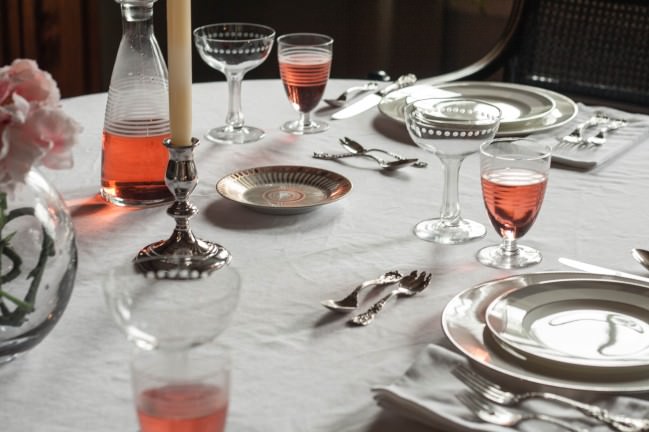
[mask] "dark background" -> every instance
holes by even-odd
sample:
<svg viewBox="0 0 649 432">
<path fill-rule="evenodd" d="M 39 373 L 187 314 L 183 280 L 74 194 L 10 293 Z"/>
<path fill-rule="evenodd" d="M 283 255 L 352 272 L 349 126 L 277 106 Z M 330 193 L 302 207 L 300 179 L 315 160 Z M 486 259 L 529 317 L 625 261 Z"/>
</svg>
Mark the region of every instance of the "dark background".
<svg viewBox="0 0 649 432">
<path fill-rule="evenodd" d="M 365 79 L 371 71 L 384 70 L 394 78 L 405 73 L 413 73 L 422 78 L 453 70 L 476 60 L 489 50 L 501 33 L 511 5 L 511 0 L 198 0 L 192 0 L 192 27 L 230 21 L 259 23 L 273 27 L 278 35 L 294 32 L 314 32 L 327 34 L 335 38 L 332 77 Z M 52 73 L 65 97 L 107 90 L 114 60 L 121 37 L 121 20 L 120 5 L 113 0 L 0 0 L 0 56 L 4 65 L 19 57 L 36 59 L 42 68 Z M 158 0 L 154 7 L 155 32 L 162 51 L 166 54 L 166 0 Z M 246 79 L 279 77 L 275 47 L 266 62 L 246 75 Z M 205 65 L 194 50 L 194 82 L 224 80 L 223 75 Z"/>
</svg>

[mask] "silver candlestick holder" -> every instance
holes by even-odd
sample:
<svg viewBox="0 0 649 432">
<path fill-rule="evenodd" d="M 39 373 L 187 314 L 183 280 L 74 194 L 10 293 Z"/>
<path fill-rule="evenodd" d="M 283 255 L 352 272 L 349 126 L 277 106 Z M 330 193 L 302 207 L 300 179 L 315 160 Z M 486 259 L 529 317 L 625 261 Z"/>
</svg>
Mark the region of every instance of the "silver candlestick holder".
<svg viewBox="0 0 649 432">
<path fill-rule="evenodd" d="M 189 201 L 189 197 L 198 183 L 198 178 L 193 153 L 198 144 L 197 138 L 192 138 L 191 146 L 173 146 L 170 139 L 162 141 L 169 152 L 169 159 L 165 176 L 165 183 L 175 198 L 174 202 L 167 210 L 167 214 L 175 220 L 176 225 L 172 234 L 167 240 L 163 240 L 150 244 L 139 251 L 136 261 L 140 267 L 146 270 L 165 270 L 165 259 L 145 259 L 151 257 L 169 257 L 169 264 L 177 265 L 179 256 L 187 260 L 187 268 L 201 272 L 215 270 L 231 262 L 231 254 L 225 248 L 218 244 L 196 238 L 190 228 L 189 219 L 197 213 L 197 208 Z"/>
</svg>

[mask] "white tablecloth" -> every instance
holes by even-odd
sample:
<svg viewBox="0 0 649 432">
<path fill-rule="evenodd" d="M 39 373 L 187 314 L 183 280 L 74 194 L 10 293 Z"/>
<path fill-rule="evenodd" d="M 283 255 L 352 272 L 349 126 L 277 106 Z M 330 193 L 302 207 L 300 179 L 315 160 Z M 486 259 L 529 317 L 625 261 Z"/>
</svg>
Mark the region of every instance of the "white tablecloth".
<svg viewBox="0 0 649 432">
<path fill-rule="evenodd" d="M 444 341 L 439 320 L 442 308 L 453 295 L 480 282 L 513 273 L 480 266 L 473 257 L 478 248 L 500 240 L 490 225 L 481 198 L 477 155 L 468 158 L 461 169 L 460 194 L 464 215 L 488 226 L 487 238 L 461 246 L 442 246 L 419 240 L 412 233 L 412 227 L 422 219 L 438 215 L 443 183 L 438 159 L 413 145 L 402 125 L 381 115 L 376 109 L 348 120 L 332 121 L 327 133 L 297 137 L 279 131 L 281 122 L 298 117 L 289 104 L 279 80 L 249 80 L 243 82 L 243 106 L 247 124 L 263 127 L 268 135 L 259 143 L 225 146 L 203 140 L 195 153 L 201 182 L 191 199 L 201 211 L 192 221 L 196 235 L 223 244 L 234 255 L 233 264 L 243 275 L 243 294 L 231 326 L 218 342 L 231 348 L 234 359 L 233 386 L 227 431 L 417 431 L 425 428 L 377 407 L 369 388 L 389 383 L 400 377 L 427 343 Z M 112 207 L 96 197 L 100 182 L 101 134 L 106 97 L 105 93 L 64 100 L 64 109 L 86 128 L 76 152 L 73 171 L 45 172 L 66 198 L 77 231 L 80 260 L 73 296 L 62 318 L 50 335 L 32 351 L 0 370 L 0 431 L 5 432 L 136 431 L 137 424 L 131 399 L 128 364 L 130 345 L 107 315 L 100 280 L 108 268 L 133 256 L 141 247 L 170 235 L 174 223 L 162 208 L 140 210 Z M 562 255 L 635 273 L 644 273 L 629 253 L 632 247 L 649 247 L 649 168 L 649 143 L 641 143 L 608 164 L 587 173 L 553 168 L 540 217 L 523 241 L 542 250 L 545 261 L 527 271 L 565 270 L 556 260 Z M 221 198 L 215 191 L 216 180 L 237 169 L 276 164 L 308 165 L 334 170 L 353 181 L 353 191 L 341 201 L 303 215 L 275 216 L 260 214 Z M 343 296 L 361 280 L 373 278 L 390 269 L 431 271 L 434 275 L 431 286 L 420 297 L 398 300 L 367 328 L 346 327 L 346 316 L 329 313 L 318 303 L 323 299 Z M 349 136 L 365 145 L 384 148 L 429 161 L 428 169 L 409 168 L 390 174 L 379 171 L 372 161 L 361 159 L 332 162 L 310 158 L 313 151 L 339 152 L 338 137 Z M 194 135 L 200 138 L 209 128 L 223 123 L 228 102 L 225 82 L 194 85 Z M 331 80 L 325 96 L 334 96 L 357 80 Z M 327 116 L 332 111 L 321 110 L 316 115 Z"/>
</svg>

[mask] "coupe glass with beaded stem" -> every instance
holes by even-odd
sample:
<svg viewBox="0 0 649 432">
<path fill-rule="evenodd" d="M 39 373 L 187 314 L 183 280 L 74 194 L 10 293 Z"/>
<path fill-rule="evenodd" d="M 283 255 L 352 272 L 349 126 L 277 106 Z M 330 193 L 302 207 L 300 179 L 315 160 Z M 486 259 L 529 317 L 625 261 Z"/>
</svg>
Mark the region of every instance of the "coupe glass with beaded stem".
<svg viewBox="0 0 649 432">
<path fill-rule="evenodd" d="M 405 117 L 407 129 L 413 141 L 420 147 L 434 154 L 441 160 L 444 177 L 444 189 L 440 217 L 419 222 L 414 229 L 415 235 L 424 240 L 444 244 L 459 244 L 482 237 L 487 233 L 483 224 L 462 218 L 458 190 L 459 170 L 465 157 L 478 152 L 480 145 L 493 139 L 498 129 L 501 113 L 497 107 L 479 100 L 459 98 L 446 99 L 436 98 L 429 98 L 412 102 L 405 107 Z"/>
<path fill-rule="evenodd" d="M 241 104 L 241 86 L 244 75 L 264 62 L 268 56 L 274 43 L 275 31 L 271 28 L 263 25 L 246 23 L 219 23 L 199 27 L 193 31 L 195 45 L 202 59 L 211 67 L 223 73 L 227 79 L 229 95 L 228 112 L 226 118 L 226 125 L 212 129 L 206 134 L 206 138 L 210 141 L 223 144 L 233 144 L 254 142 L 260 140 L 265 134 L 264 130 L 254 127 L 245 125 Z"/>
<path fill-rule="evenodd" d="M 210 259 L 200 256 L 175 255 L 169 256 L 136 257 L 133 261 L 125 262 L 110 269 L 103 280 L 104 293 L 110 315 L 126 335 L 128 340 L 140 348 L 148 350 L 155 349 L 181 351 L 210 342 L 226 329 L 233 315 L 240 296 L 241 278 L 237 270 L 227 263 L 215 270 Z"/>
</svg>

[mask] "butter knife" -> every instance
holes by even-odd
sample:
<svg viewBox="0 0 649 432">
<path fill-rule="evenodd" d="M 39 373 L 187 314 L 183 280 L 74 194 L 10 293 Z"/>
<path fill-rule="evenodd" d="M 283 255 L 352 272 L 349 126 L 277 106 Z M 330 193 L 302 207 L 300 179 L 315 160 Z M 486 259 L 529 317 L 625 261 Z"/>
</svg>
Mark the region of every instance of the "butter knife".
<svg viewBox="0 0 649 432">
<path fill-rule="evenodd" d="M 378 105 L 382 98 L 389 93 L 400 89 L 406 87 L 414 85 L 417 79 L 415 75 L 411 74 L 407 74 L 400 77 L 393 83 L 375 92 L 364 97 L 333 114 L 331 118 L 334 119 L 346 119 L 364 112 Z"/>
<path fill-rule="evenodd" d="M 598 274 L 611 275 L 621 277 L 638 280 L 645 283 L 649 283 L 649 278 L 647 278 L 633 274 L 619 271 L 582 262 L 567 258 L 561 257 L 557 260 L 563 265 L 583 271 Z"/>
</svg>

